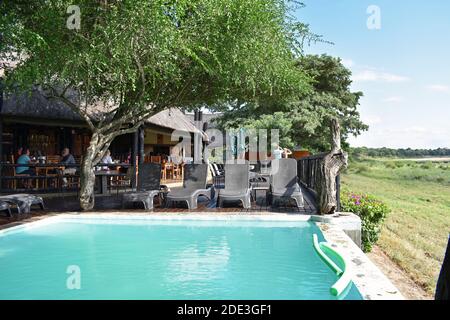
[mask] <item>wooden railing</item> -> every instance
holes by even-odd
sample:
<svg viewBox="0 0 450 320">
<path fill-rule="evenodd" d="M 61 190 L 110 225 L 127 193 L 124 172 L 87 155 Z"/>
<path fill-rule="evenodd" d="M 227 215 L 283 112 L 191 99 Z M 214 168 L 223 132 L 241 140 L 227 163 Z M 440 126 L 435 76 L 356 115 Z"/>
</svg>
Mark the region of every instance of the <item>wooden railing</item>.
<svg viewBox="0 0 450 320">
<path fill-rule="evenodd" d="M 326 214 L 341 211 L 340 194 L 340 179 L 339 170 L 347 164 L 341 164 L 346 162 L 346 154 L 340 151 L 336 153 L 323 153 L 308 157 L 303 158 L 298 160 L 298 178 L 301 184 L 309 190 L 316 200 L 316 204 L 321 214 Z"/>
<path fill-rule="evenodd" d="M 36 163 L 23 165 L 0 162 L 0 193 L 5 192 L 9 193 L 16 192 L 71 192 L 79 189 L 80 179 L 79 171 L 80 165 L 78 164 L 67 165 L 57 164 L 40 164 Z M 127 170 L 133 166 L 127 163 L 107 164 L 100 163 L 96 165 L 97 173 L 106 167 L 111 168 L 121 167 Z M 33 175 L 21 174 L 16 174 L 16 167 L 27 167 L 32 168 L 35 173 Z M 61 182 L 63 178 L 71 180 L 76 180 L 72 187 L 63 187 Z M 62 168 L 72 168 L 76 169 L 76 173 L 63 175 Z M 110 177 L 122 177 L 127 175 L 124 173 L 111 174 Z M 31 188 L 25 188 L 22 186 L 24 181 L 30 184 Z"/>
<path fill-rule="evenodd" d="M 311 190 L 316 197 L 317 195 L 316 186 L 320 185 L 321 181 L 320 172 L 320 167 L 323 160 L 327 153 L 322 153 L 316 155 L 303 158 L 298 160 L 298 177 L 300 182 L 306 187 Z"/>
<path fill-rule="evenodd" d="M 340 210 L 340 180 L 339 175 L 342 170 L 347 167 L 348 161 L 348 155 L 341 148 L 340 125 L 338 119 L 331 119 L 330 125 L 331 135 L 331 151 L 303 158 L 298 161 L 298 174 L 300 182 L 315 194 L 318 210 L 320 214 L 330 214 Z"/>
<path fill-rule="evenodd" d="M 307 188 L 314 197 L 317 203 L 317 207 L 320 207 L 320 195 L 321 189 L 328 182 L 324 181 L 325 165 L 325 158 L 329 153 L 321 153 L 319 154 L 299 159 L 298 162 L 298 178 L 303 187 Z M 335 210 L 339 212 L 341 207 L 340 200 L 340 176 L 336 175 L 335 179 L 336 187 L 336 206 Z"/>
</svg>

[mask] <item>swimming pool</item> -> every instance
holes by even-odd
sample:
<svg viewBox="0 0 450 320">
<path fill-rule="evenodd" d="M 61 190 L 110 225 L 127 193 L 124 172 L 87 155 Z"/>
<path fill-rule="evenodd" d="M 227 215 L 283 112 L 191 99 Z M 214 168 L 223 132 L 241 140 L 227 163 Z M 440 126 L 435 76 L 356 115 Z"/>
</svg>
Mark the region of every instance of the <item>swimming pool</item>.
<svg viewBox="0 0 450 320">
<path fill-rule="evenodd" d="M 315 254 L 311 236 L 316 233 L 323 242 L 323 235 L 316 225 L 307 221 L 273 221 L 228 219 L 200 220 L 178 219 L 106 219 L 74 217 L 70 218 L 49 218 L 37 223 L 0 232 L 0 299 L 325 299 L 363 299 L 353 283 L 340 298 L 330 294 L 330 287 L 337 281 L 337 275 Z"/>
</svg>

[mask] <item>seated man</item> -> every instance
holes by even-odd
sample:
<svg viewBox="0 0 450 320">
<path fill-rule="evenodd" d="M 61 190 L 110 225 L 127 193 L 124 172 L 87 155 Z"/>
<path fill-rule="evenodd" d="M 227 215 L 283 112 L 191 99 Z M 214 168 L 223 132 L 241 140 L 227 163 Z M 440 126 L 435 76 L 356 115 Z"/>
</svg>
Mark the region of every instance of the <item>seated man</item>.
<svg viewBox="0 0 450 320">
<path fill-rule="evenodd" d="M 62 158 L 60 163 L 69 167 L 64 168 L 63 172 L 61 173 L 64 175 L 73 175 L 75 174 L 77 169 L 73 166 L 77 164 L 73 156 L 70 152 L 69 148 L 64 148 L 62 152 Z M 63 187 L 67 187 L 67 178 L 63 177 Z"/>
</svg>

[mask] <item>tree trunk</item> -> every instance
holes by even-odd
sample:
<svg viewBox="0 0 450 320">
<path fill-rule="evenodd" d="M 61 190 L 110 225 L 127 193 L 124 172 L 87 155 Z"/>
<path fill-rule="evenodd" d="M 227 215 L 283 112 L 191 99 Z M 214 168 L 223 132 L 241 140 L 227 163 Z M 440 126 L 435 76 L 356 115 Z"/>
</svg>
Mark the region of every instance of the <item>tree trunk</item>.
<svg viewBox="0 0 450 320">
<path fill-rule="evenodd" d="M 102 158 L 107 149 L 108 149 L 112 139 L 95 132 L 93 132 L 91 139 L 90 144 L 85 153 L 83 159 L 80 170 L 80 196 L 79 201 L 81 209 L 85 211 L 93 209 L 95 204 L 95 196 L 94 192 L 95 184 L 95 176 L 94 167 Z"/>
<path fill-rule="evenodd" d="M 94 198 L 95 176 L 92 157 L 93 155 L 92 149 L 93 148 L 89 147 L 83 159 L 81 167 L 80 180 L 81 185 L 79 202 L 82 210 L 93 210 L 95 202 Z"/>
<path fill-rule="evenodd" d="M 321 214 L 330 214 L 334 213 L 337 207 L 337 201 L 336 194 L 337 196 L 336 178 L 342 170 L 347 167 L 348 161 L 348 155 L 341 149 L 340 128 L 338 121 L 334 118 L 331 123 L 332 139 L 332 149 L 321 161 L 319 174 L 320 176 L 318 180 L 320 182 L 316 189 L 318 198 L 319 210 Z"/>
</svg>

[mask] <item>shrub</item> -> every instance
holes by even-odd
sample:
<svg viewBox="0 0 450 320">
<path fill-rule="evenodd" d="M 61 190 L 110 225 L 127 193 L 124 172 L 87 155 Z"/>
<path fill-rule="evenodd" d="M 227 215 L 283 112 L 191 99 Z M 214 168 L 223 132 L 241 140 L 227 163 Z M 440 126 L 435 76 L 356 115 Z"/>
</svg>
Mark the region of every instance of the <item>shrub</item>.
<svg viewBox="0 0 450 320">
<path fill-rule="evenodd" d="M 386 162 L 388 163 L 385 163 L 386 168 L 391 169 L 395 169 L 397 168 L 395 164 L 391 162 Z"/>
<path fill-rule="evenodd" d="M 342 211 L 355 213 L 357 215 L 361 218 L 362 228 L 362 240 L 363 250 L 366 252 L 370 252 L 374 244 L 378 241 L 382 225 L 387 215 L 390 211 L 386 204 L 371 195 L 367 195 L 357 194 L 345 191 L 341 196 L 341 203 Z"/>
<path fill-rule="evenodd" d="M 406 164 L 403 162 L 399 161 L 395 161 L 394 164 L 396 168 L 401 168 Z"/>
<path fill-rule="evenodd" d="M 366 173 L 370 171 L 370 168 L 367 166 L 363 164 L 356 164 L 352 167 L 354 171 L 354 172 L 358 174 L 362 174 Z"/>
<path fill-rule="evenodd" d="M 427 162 L 423 164 L 420 166 L 422 169 L 428 170 L 432 168 L 433 168 L 433 164 L 431 162 Z"/>
<path fill-rule="evenodd" d="M 441 177 L 439 177 L 435 180 L 439 183 L 444 183 L 445 182 L 445 178 Z"/>
</svg>

